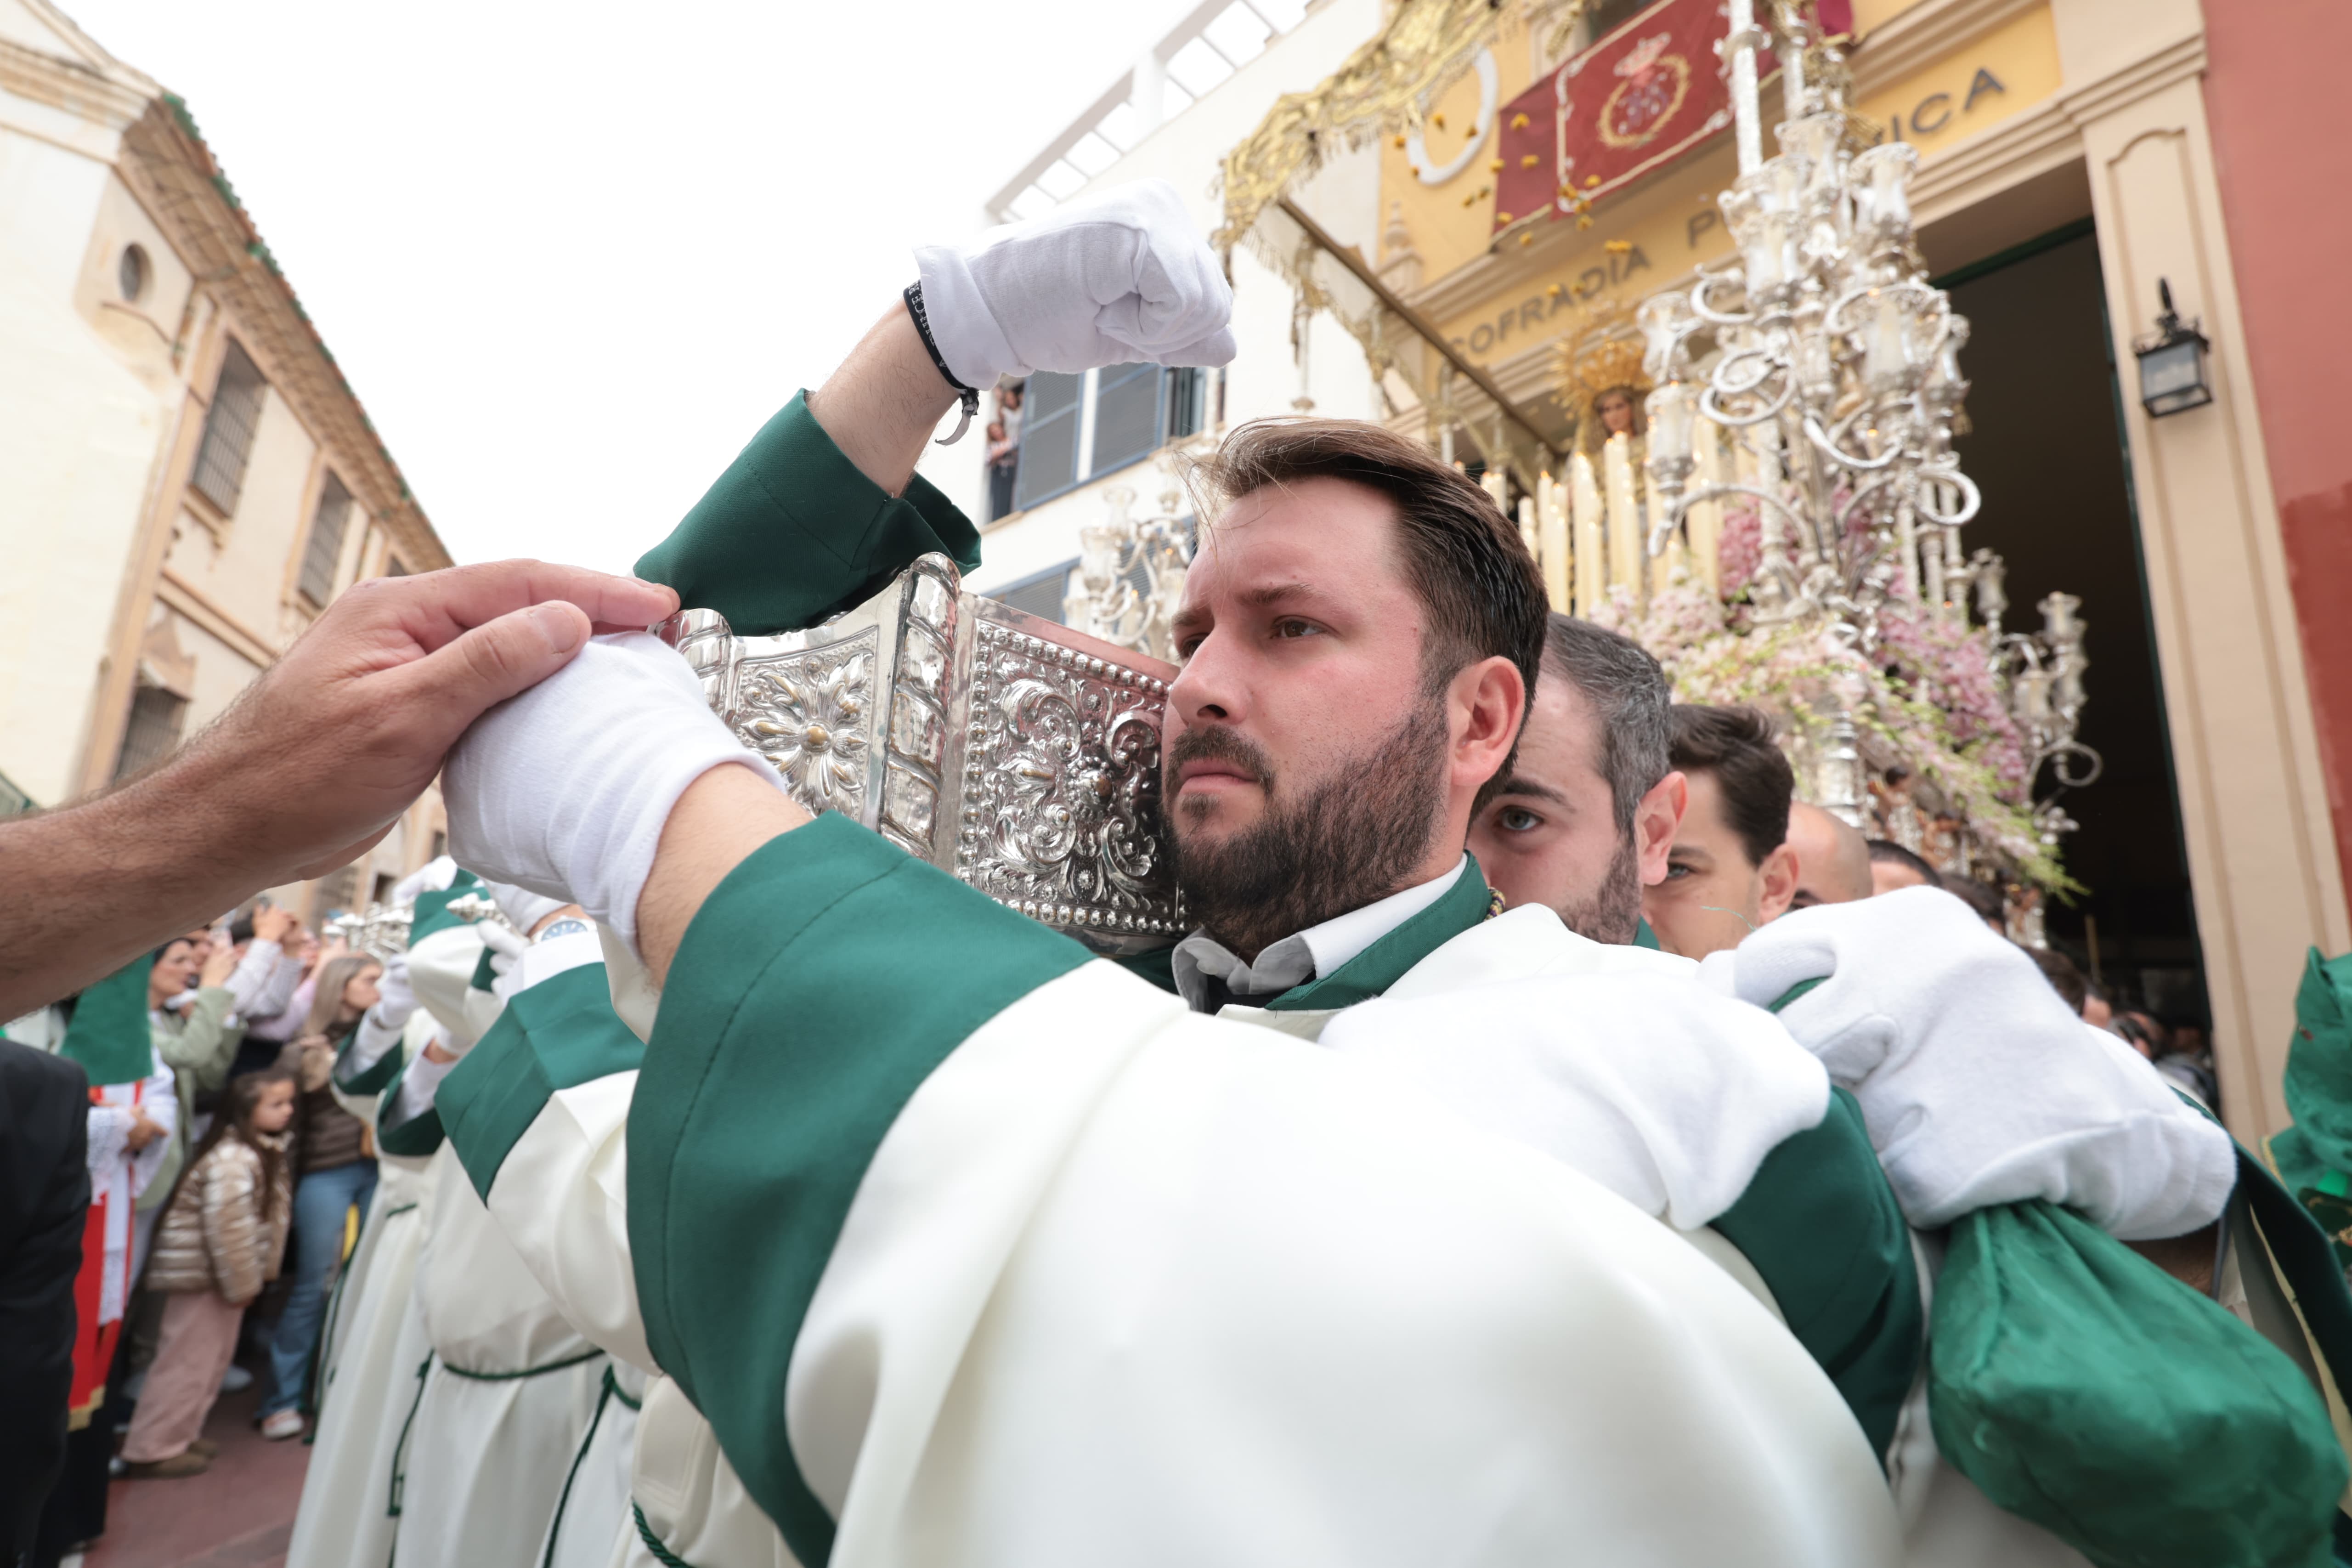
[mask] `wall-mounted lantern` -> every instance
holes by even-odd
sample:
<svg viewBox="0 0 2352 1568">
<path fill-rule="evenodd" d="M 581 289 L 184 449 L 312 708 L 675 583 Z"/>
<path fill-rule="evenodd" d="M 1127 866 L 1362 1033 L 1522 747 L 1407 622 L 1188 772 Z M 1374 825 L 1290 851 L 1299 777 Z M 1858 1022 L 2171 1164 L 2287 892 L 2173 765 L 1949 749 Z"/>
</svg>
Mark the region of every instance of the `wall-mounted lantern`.
<svg viewBox="0 0 2352 1568">
<path fill-rule="evenodd" d="M 2134 342 L 2134 352 L 2137 360 L 2143 405 L 2151 417 L 2161 417 L 2213 402 L 2205 359 L 2210 344 L 2196 321 L 2184 324 L 2175 310 L 2168 280 L 2159 278 L 2158 289 L 2161 307 L 2155 334 Z"/>
</svg>

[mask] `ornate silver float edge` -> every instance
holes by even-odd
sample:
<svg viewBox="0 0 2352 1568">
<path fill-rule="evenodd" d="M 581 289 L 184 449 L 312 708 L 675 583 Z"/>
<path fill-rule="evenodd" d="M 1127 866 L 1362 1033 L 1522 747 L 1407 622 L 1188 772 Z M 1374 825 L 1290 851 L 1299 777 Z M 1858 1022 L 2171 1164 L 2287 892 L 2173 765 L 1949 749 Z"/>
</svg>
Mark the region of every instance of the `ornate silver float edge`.
<svg viewBox="0 0 2352 1568">
<path fill-rule="evenodd" d="M 1159 723 L 1173 667 L 961 590 L 960 574 L 947 556 L 927 553 L 870 600 L 807 630 L 741 638 L 716 611 L 687 610 L 653 629 L 688 659 L 713 710 L 746 746 L 772 762 L 803 807 L 844 813 L 1004 904 L 1106 952 L 1135 952 L 1171 943 L 1186 929 L 1159 809 Z"/>
</svg>

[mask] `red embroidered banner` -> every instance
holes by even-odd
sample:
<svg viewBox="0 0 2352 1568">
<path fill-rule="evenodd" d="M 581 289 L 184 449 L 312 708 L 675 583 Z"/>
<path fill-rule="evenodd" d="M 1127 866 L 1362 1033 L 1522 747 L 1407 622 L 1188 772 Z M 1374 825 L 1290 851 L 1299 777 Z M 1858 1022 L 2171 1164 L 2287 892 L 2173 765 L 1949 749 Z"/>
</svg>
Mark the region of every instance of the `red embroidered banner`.
<svg viewBox="0 0 2352 1568">
<path fill-rule="evenodd" d="M 1576 210 L 1565 189 L 1589 202 L 1675 162 L 1732 123 L 1727 79 L 1716 49 L 1727 26 L 1723 0 L 1660 0 L 1539 80 L 1500 111 L 1496 222 L 1497 229 L 1541 210 L 1557 218 Z M 1850 28 L 1850 0 L 1824 0 L 1820 19 L 1832 33 Z M 1775 68 L 1770 53 L 1759 50 L 1759 79 Z"/>
</svg>

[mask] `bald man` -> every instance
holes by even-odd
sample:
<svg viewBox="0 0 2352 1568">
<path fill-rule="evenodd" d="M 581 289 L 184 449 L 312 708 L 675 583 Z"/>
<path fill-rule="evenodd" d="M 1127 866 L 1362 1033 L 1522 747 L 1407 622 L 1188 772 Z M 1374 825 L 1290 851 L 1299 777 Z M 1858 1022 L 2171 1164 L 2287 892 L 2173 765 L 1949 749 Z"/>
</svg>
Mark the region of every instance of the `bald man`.
<svg viewBox="0 0 2352 1568">
<path fill-rule="evenodd" d="M 1789 906 L 1791 910 L 1869 898 L 1874 891 L 1868 842 L 1858 829 L 1824 809 L 1801 801 L 1790 803 L 1787 843 L 1797 859 L 1797 888 Z"/>
</svg>

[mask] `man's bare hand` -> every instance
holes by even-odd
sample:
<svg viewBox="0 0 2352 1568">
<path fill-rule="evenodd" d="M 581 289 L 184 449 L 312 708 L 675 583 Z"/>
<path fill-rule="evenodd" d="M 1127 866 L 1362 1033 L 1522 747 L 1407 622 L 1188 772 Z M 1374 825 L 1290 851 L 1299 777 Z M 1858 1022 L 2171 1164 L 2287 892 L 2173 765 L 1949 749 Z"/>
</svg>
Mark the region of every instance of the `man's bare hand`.
<svg viewBox="0 0 2352 1568">
<path fill-rule="evenodd" d="M 164 1133 L 163 1127 L 149 1117 L 143 1109 L 134 1110 L 134 1118 L 126 1136 L 126 1146 L 134 1153 L 142 1151 Z"/>
<path fill-rule="evenodd" d="M 677 595 L 662 586 L 571 567 L 519 560 L 361 584 L 347 591 L 227 711 L 152 773 L 80 804 L 0 827 L 0 879 L 12 891 L 0 912 L 0 1017 L 13 1016 L 71 993 L 261 888 L 317 875 L 344 865 L 376 842 L 434 778 L 449 746 L 481 712 L 562 668 L 594 632 L 642 628 L 675 612 Z M 254 789 L 255 770 L 267 767 L 271 786 Z"/>
<path fill-rule="evenodd" d="M 192 776 L 219 790 L 218 836 L 209 846 L 255 868 L 257 887 L 315 876 L 340 868 L 373 845 L 432 780 L 451 743 L 483 710 L 551 674 L 572 658 L 593 631 L 641 629 L 675 611 L 677 595 L 666 587 L 564 566 L 520 560 L 361 583 L 338 598 L 292 648 L 152 782 Z M 231 792 L 215 784 L 247 773 L 257 758 L 270 758 L 272 786 L 268 792 Z"/>
<path fill-rule="evenodd" d="M 279 943 L 282 947 L 289 934 L 299 927 L 299 918 L 291 910 L 275 907 L 268 907 L 256 910 L 253 917 L 253 931 L 256 940 Z"/>
</svg>

